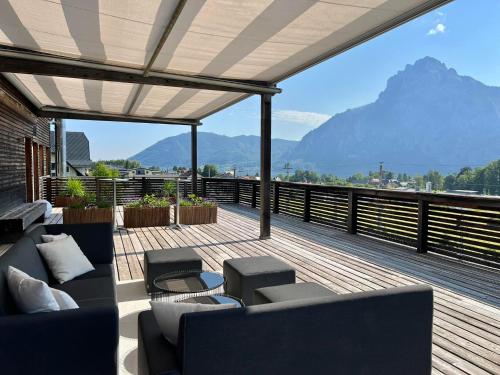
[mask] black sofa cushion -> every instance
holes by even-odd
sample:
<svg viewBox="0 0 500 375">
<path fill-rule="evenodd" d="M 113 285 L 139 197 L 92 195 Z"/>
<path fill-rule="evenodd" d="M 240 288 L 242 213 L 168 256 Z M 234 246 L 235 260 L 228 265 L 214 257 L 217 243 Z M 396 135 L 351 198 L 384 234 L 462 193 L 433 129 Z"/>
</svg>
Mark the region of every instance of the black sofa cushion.
<svg viewBox="0 0 500 375">
<path fill-rule="evenodd" d="M 226 293 L 239 298 L 248 306 L 253 304 L 253 294 L 254 290 L 263 287 L 280 285 L 284 284 L 295 283 L 295 270 L 286 263 L 272 256 L 259 256 L 257 257 L 249 257 L 230 259 L 223 261 L 223 273 L 226 279 Z"/>
<path fill-rule="evenodd" d="M 150 250 L 145 252 L 144 261 L 144 279 L 147 293 L 162 292 L 154 286 L 154 279 L 159 276 L 166 273 L 190 270 L 202 270 L 202 259 L 191 247 L 182 247 L 184 248 Z"/>
<path fill-rule="evenodd" d="M 0 315 L 16 314 L 20 313 L 9 291 L 6 278 L 8 267 L 12 266 L 22 271 L 35 278 L 49 283 L 49 276 L 45 267 L 42 259 L 32 239 L 28 237 L 23 237 L 0 257 Z"/>
<path fill-rule="evenodd" d="M 72 280 L 83 280 L 95 278 L 106 277 L 110 277 L 108 278 L 114 277 L 114 269 L 112 264 L 95 264 L 93 265 L 95 269 L 91 271 L 77 277 Z"/>
<path fill-rule="evenodd" d="M 254 291 L 254 304 L 261 304 L 287 301 L 310 298 L 325 297 L 335 295 L 337 294 L 317 283 L 309 282 L 304 283 L 288 284 L 283 285 L 261 288 Z"/>
<path fill-rule="evenodd" d="M 153 312 L 149 310 L 140 313 L 138 317 L 138 371 L 139 375 L 169 375 L 180 374 L 176 351 L 176 347 L 167 341 L 162 334 L 154 316 Z"/>
<path fill-rule="evenodd" d="M 108 300 L 115 303 L 116 297 L 115 287 L 113 278 L 107 277 L 100 277 L 98 278 L 92 278 L 80 280 L 72 280 L 62 284 L 55 284 L 50 286 L 56 289 L 61 290 L 67 293 L 80 305 L 82 302 L 96 300 Z"/>
</svg>

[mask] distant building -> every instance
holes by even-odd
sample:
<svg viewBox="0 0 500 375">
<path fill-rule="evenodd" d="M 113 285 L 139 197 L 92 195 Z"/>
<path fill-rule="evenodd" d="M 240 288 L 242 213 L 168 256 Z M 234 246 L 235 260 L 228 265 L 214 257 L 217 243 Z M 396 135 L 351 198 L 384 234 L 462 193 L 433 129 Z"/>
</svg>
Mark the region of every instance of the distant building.
<svg viewBox="0 0 500 375">
<path fill-rule="evenodd" d="M 118 170 L 122 177 L 133 178 L 147 177 L 170 178 L 174 179 L 180 176 L 177 172 L 173 172 L 158 170 L 153 170 L 145 168 L 127 169 L 122 168 Z"/>
<path fill-rule="evenodd" d="M 84 132 L 72 132 L 68 131 L 65 132 L 66 140 L 66 176 L 84 176 L 89 175 L 92 164 L 90 157 L 90 149 L 89 142 Z M 55 134 L 52 130 L 50 133 L 51 155 L 51 175 L 55 177 L 56 171 L 55 137 Z"/>
<path fill-rule="evenodd" d="M 187 170 L 179 175 L 180 178 L 183 179 L 190 179 L 192 178 L 192 174 L 191 170 Z M 199 180 L 203 178 L 203 176 L 199 173 L 197 173 L 197 179 Z"/>
</svg>

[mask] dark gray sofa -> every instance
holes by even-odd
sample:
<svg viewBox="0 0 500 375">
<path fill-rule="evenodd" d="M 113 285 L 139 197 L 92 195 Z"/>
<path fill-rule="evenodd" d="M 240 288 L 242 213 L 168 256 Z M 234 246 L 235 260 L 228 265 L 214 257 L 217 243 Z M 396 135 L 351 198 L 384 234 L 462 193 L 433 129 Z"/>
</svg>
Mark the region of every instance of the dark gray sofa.
<svg viewBox="0 0 500 375">
<path fill-rule="evenodd" d="M 118 323 L 118 312 L 116 299 L 113 260 L 112 224 L 83 224 L 81 225 L 51 225 L 39 226 L 23 237 L 0 258 L 0 374 L 117 374 Z M 9 292 L 5 275 L 10 264 L 36 278 L 46 281 L 51 287 L 62 290 L 70 294 L 80 307 L 79 309 L 35 314 L 23 314 L 19 312 Z M 41 234 L 71 234 L 94 266 L 95 270 L 62 284 L 56 283 L 34 244 L 41 242 Z"/>
<path fill-rule="evenodd" d="M 424 375 L 431 373 L 433 298 L 432 288 L 425 286 L 412 286 L 366 292 L 256 305 L 245 308 L 183 314 L 180 324 L 178 348 L 174 347 L 163 338 L 151 311 L 142 312 L 139 316 L 139 340 L 138 363 L 140 375 L 181 374 L 185 375 L 274 374 L 386 374 Z"/>
</svg>

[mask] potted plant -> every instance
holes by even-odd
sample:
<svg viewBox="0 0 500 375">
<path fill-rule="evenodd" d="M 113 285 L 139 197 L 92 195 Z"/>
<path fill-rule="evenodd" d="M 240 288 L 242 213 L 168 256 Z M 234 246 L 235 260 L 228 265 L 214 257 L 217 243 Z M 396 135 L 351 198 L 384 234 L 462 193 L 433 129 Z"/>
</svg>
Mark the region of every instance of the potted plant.
<svg viewBox="0 0 500 375">
<path fill-rule="evenodd" d="M 66 182 L 65 191 L 60 195 L 55 197 L 55 207 L 66 207 L 83 199 L 85 195 L 85 189 L 81 180 L 73 178 L 69 178 Z"/>
<path fill-rule="evenodd" d="M 87 193 L 82 197 L 73 202 L 67 207 L 63 208 L 63 224 L 70 224 L 99 223 L 113 222 L 113 214 L 111 205 L 106 202 L 100 201 L 96 201 L 95 194 Z"/>
<path fill-rule="evenodd" d="M 164 185 L 163 186 L 163 196 L 167 198 L 172 204 L 176 202 L 176 197 L 177 189 L 176 182 L 172 181 L 165 181 Z"/>
<path fill-rule="evenodd" d="M 164 197 L 157 197 L 153 194 L 149 195 L 147 194 L 142 198 L 127 204 L 124 208 L 124 226 L 127 228 L 161 226 L 168 226 L 170 223 L 170 202 L 168 198 Z"/>
<path fill-rule="evenodd" d="M 193 194 L 189 194 L 187 199 L 180 200 L 179 204 L 180 208 L 179 215 L 179 224 L 208 224 L 217 222 L 217 203 L 197 196 Z M 175 205 L 174 214 L 176 214 L 177 208 Z"/>
</svg>

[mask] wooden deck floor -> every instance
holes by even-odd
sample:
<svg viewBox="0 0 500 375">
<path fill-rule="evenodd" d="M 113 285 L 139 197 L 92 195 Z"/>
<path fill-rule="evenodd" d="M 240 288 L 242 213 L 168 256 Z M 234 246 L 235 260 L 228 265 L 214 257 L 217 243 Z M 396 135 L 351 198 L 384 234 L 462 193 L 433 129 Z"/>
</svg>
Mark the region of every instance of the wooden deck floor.
<svg viewBox="0 0 500 375">
<path fill-rule="evenodd" d="M 219 209 L 219 223 L 210 225 L 186 226 L 181 231 L 159 227 L 128 230 L 121 229 L 115 233 L 116 272 L 120 280 L 143 278 L 143 262 L 144 252 L 153 249 L 192 246 L 204 259 L 206 268 L 221 271 L 223 259 L 256 255 L 273 255 L 294 266 L 301 281 L 313 281 L 323 284 L 338 293 L 347 293 L 406 285 L 425 283 L 432 285 L 435 291 L 433 351 L 433 374 L 500 374 L 500 272 L 466 264 L 431 254 L 417 255 L 412 249 L 361 236 L 354 236 L 328 228 L 303 222 L 280 215 L 272 215 L 272 239 L 259 241 L 258 211 L 234 205 L 227 205 Z M 55 214 L 50 222 L 61 222 L 61 214 Z M 118 222 L 122 220 L 120 211 Z"/>
</svg>

